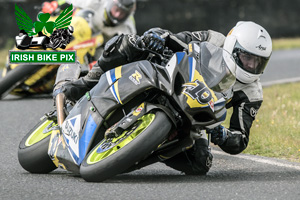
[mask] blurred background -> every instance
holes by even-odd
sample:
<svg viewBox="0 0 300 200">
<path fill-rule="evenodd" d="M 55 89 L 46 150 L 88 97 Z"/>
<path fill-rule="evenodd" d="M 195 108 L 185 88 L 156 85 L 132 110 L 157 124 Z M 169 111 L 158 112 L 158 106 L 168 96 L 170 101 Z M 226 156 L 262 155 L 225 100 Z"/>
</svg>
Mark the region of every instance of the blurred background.
<svg viewBox="0 0 300 200">
<path fill-rule="evenodd" d="M 203 30 L 212 29 L 220 32 L 226 35 L 236 22 L 242 20 L 252 20 L 266 28 L 270 34 L 272 38 L 292 37 L 296 37 L 300 36 L 300 17 L 299 12 L 300 4 L 300 0 L 288 0 L 284 1 L 272 0 L 265 1 L 257 0 L 172 0 L 138 0 L 136 13 L 135 15 L 138 34 L 141 34 L 149 28 L 160 27 L 169 30 L 173 32 Z M 31 19 L 35 19 L 39 10 L 34 10 L 34 6 L 39 6 L 45 1 L 37 0 L 0 0 L 0 23 L 2 28 L 0 30 L 0 48 L 5 48 L 7 39 L 13 38 L 19 31 L 15 21 L 14 4 L 16 3 L 24 9 Z"/>
</svg>

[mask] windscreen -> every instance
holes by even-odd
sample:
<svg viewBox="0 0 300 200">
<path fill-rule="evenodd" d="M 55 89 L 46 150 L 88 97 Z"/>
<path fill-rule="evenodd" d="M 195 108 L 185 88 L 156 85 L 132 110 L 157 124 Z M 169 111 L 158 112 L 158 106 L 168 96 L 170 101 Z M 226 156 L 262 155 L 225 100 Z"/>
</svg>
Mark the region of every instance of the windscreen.
<svg viewBox="0 0 300 200">
<path fill-rule="evenodd" d="M 231 88 L 235 82 L 236 79 L 234 74 L 230 71 L 236 72 L 235 71 L 236 66 L 231 66 L 231 70 L 228 69 L 230 69 L 227 65 L 224 59 L 224 57 L 232 58 L 233 59 L 231 55 L 226 51 L 225 50 L 210 43 L 206 42 L 202 42 L 200 45 L 201 49 L 201 53 L 200 64 L 201 73 L 208 87 L 212 89 L 213 91 L 218 92 L 223 92 Z"/>
</svg>

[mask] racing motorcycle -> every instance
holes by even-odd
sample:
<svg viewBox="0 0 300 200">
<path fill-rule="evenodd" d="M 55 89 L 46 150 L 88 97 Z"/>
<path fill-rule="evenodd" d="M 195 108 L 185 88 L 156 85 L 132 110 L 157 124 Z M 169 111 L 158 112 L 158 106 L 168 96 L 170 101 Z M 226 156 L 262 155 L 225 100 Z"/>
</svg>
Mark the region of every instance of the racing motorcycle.
<svg viewBox="0 0 300 200">
<path fill-rule="evenodd" d="M 231 88 L 235 81 L 235 76 L 231 73 L 223 59 L 224 54 L 231 55 L 222 49 L 206 42 L 190 42 L 188 50 L 174 53 L 165 53 L 161 55 L 154 53 L 148 59 L 127 64 L 108 71 L 102 75 L 97 85 L 73 105 L 64 102 L 64 93 L 59 93 L 56 97 L 56 110 L 45 115 L 40 121 L 20 142 L 18 153 L 19 162 L 24 169 L 32 173 L 48 173 L 59 167 L 79 175 L 85 180 L 91 182 L 100 182 L 119 174 L 129 172 L 170 158 L 192 146 L 196 138 L 202 137 L 206 129 L 215 127 L 224 121 L 226 117 L 225 99 L 223 93 Z M 57 77 L 56 82 L 78 77 L 80 69 L 73 66 L 67 77 Z"/>
<path fill-rule="evenodd" d="M 11 94 L 19 96 L 23 96 L 33 94 L 48 94 L 52 92 L 53 87 L 55 80 L 56 75 L 59 65 L 52 64 L 44 65 L 20 64 L 9 64 L 7 59 L 7 63 L 2 73 L 2 77 L 0 77 L 0 99 L 2 99 L 9 94 Z M 62 49 L 67 50 L 76 50 L 77 60 L 86 67 L 82 69 L 82 73 L 87 73 L 92 66 L 95 60 L 97 60 L 99 55 L 102 50 L 104 42 L 104 36 L 100 33 L 93 33 L 89 25 L 88 19 L 89 11 L 85 11 L 78 15 L 79 10 L 76 15 L 72 17 L 71 25 L 74 29 L 73 38 L 67 46 L 62 46 Z M 51 16 L 50 20 L 55 21 L 55 16 Z M 52 50 L 52 47 L 47 49 Z M 18 50 L 15 47 L 14 50 Z M 57 50 L 61 50 L 60 48 Z"/>
</svg>

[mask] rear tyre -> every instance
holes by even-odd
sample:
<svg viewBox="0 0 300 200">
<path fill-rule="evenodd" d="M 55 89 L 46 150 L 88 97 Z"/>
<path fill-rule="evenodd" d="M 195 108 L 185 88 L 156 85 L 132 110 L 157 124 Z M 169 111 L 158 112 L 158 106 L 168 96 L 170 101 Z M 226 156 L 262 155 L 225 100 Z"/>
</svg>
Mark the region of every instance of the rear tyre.
<svg viewBox="0 0 300 200">
<path fill-rule="evenodd" d="M 51 120 L 44 119 L 37 124 L 22 140 L 19 145 L 18 154 L 18 159 L 20 164 L 23 168 L 29 172 L 34 173 L 48 173 L 56 169 L 55 165 L 52 161 L 48 154 L 48 147 L 51 135 L 52 130 L 51 128 L 57 125 Z"/>
<path fill-rule="evenodd" d="M 95 146 L 85 158 L 80 167 L 80 174 L 86 181 L 93 182 L 98 182 L 103 181 L 113 176 L 121 173 L 146 157 L 162 143 L 167 137 L 170 130 L 171 130 L 172 124 L 168 117 L 162 111 L 158 111 L 155 113 L 149 113 L 143 116 L 131 127 L 123 132 L 119 137 L 111 139 L 105 139 Z"/>
<path fill-rule="evenodd" d="M 8 71 L 6 75 L 0 79 L 0 99 L 4 98 L 7 95 L 14 89 L 26 80 L 26 78 L 27 78 L 38 70 L 42 66 L 38 65 L 20 65 L 15 68 L 9 71 Z"/>
</svg>

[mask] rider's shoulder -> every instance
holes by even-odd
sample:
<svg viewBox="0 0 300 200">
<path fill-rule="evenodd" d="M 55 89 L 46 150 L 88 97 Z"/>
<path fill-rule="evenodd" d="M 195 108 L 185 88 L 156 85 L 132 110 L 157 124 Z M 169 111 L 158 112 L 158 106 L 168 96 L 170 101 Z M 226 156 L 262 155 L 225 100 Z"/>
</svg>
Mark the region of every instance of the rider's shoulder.
<svg viewBox="0 0 300 200">
<path fill-rule="evenodd" d="M 251 83 L 245 84 L 238 81 L 234 84 L 233 91 L 235 92 L 242 91 L 248 98 L 250 102 L 258 101 L 262 101 L 263 99 L 263 92 L 261 83 L 259 79 Z"/>
</svg>

